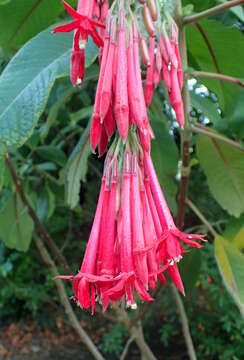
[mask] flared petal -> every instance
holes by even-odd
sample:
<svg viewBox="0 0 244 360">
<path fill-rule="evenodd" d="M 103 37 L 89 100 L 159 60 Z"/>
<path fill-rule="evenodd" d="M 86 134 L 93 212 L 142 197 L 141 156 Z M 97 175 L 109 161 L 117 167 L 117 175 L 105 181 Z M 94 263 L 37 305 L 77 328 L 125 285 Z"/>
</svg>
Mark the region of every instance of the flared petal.
<svg viewBox="0 0 244 360">
<path fill-rule="evenodd" d="M 64 32 L 69 32 L 74 31 L 74 30 L 79 28 L 79 21 L 73 21 L 73 22 L 66 24 L 55 27 L 52 31 L 53 33 Z"/>
</svg>

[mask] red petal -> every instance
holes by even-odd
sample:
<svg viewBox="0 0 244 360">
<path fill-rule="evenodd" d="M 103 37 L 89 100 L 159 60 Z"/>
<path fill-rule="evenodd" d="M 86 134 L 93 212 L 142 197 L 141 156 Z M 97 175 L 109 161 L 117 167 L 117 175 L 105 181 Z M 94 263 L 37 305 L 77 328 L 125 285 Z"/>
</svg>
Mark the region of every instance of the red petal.
<svg viewBox="0 0 244 360">
<path fill-rule="evenodd" d="M 89 19 L 90 23 L 94 26 L 102 28 L 105 28 L 105 25 L 100 22 L 99 22 L 92 20 Z"/>
<path fill-rule="evenodd" d="M 103 41 L 99 35 L 96 29 L 95 28 L 94 26 L 92 31 L 89 31 L 89 33 L 92 38 L 94 42 L 98 47 L 102 47 L 103 45 Z"/>
<path fill-rule="evenodd" d="M 94 153 L 96 148 L 101 136 L 102 126 L 100 120 L 100 118 L 96 116 L 93 116 L 91 125 L 90 136 L 91 148 Z"/>
<path fill-rule="evenodd" d="M 69 32 L 73 31 L 78 28 L 79 28 L 79 21 L 73 21 L 73 22 L 66 24 L 55 27 L 52 32 L 54 33 L 61 32 Z"/>
<path fill-rule="evenodd" d="M 108 138 L 105 127 L 103 125 L 102 130 L 99 143 L 98 146 L 99 157 L 102 157 L 104 154 L 107 148 L 108 140 Z"/>
<path fill-rule="evenodd" d="M 68 3 L 63 0 L 63 5 L 67 12 L 74 18 L 78 20 L 82 19 L 85 17 L 81 15 L 71 7 Z"/>
<path fill-rule="evenodd" d="M 144 302 L 145 301 L 153 301 L 154 299 L 150 296 L 142 285 L 138 280 L 135 280 L 134 284 L 135 286 L 135 288 L 138 294 Z"/>
<path fill-rule="evenodd" d="M 178 268 L 176 264 L 173 265 L 168 267 L 167 270 L 170 277 L 173 282 L 179 291 L 184 295 L 185 295 L 184 287 L 182 282 Z"/>
</svg>

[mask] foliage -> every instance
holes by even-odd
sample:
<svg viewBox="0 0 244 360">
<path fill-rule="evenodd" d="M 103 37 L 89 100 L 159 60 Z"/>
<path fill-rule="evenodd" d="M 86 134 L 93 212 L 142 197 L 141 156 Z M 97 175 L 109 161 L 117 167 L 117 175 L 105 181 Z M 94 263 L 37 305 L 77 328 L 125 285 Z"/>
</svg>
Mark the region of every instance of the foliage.
<svg viewBox="0 0 244 360">
<path fill-rule="evenodd" d="M 34 315 L 43 310 L 43 304 L 55 301 L 53 282 L 46 268 L 41 265 L 41 261 L 31 241 L 34 229 L 33 223 L 17 194 L 4 160 L 6 153 L 10 154 L 22 186 L 27 197 L 42 223 L 49 231 L 76 271 L 85 248 L 97 200 L 99 184 L 103 166 L 103 159 L 96 159 L 90 152 L 88 132 L 98 73 L 97 57 L 99 53 L 90 42 L 86 50 L 86 75 L 82 90 L 73 89 L 69 79 L 69 63 L 72 35 L 52 36 L 50 32 L 56 21 L 61 22 L 64 14 L 59 1 L 43 1 L 41 7 L 33 0 L 0 1 L 0 248 L 0 317 L 17 316 L 24 309 Z M 239 311 L 243 313 L 244 295 L 244 262 L 243 258 L 244 240 L 244 159 L 243 153 L 244 128 L 243 91 L 237 85 L 211 79 L 200 79 L 190 84 L 191 120 L 193 124 L 204 125 L 214 134 L 221 135 L 239 143 L 240 150 L 221 140 L 215 140 L 203 134 L 194 134 L 191 139 L 191 173 L 188 196 L 218 233 L 213 245 L 206 245 L 202 253 L 196 252 L 186 256 L 180 266 L 187 293 L 185 304 L 199 358 L 227 360 L 244 358 L 243 344 L 244 330 Z M 189 63 L 186 72 L 194 70 L 222 73 L 244 80 L 243 14 L 239 6 L 223 14 L 199 22 L 201 32 L 193 25 L 189 25 L 186 30 Z M 180 132 L 175 122 L 174 113 L 170 110 L 162 83 L 154 96 L 149 112 L 152 127 L 156 137 L 152 145 L 152 157 L 171 209 L 176 215 L 177 209 L 176 199 L 181 171 L 180 152 Z M 184 345 L 180 331 L 180 325 L 171 293 L 168 288 L 162 291 L 162 296 L 148 311 L 144 320 L 147 338 L 154 348 L 174 348 L 174 344 L 184 352 Z M 120 325 L 106 326 L 107 332 L 100 347 L 112 358 L 120 353 L 128 335 Z M 185 223 L 186 231 L 207 232 L 207 227 L 187 208 Z M 184 14 L 204 10 L 220 2 L 212 0 L 202 2 L 184 0 Z"/>
</svg>

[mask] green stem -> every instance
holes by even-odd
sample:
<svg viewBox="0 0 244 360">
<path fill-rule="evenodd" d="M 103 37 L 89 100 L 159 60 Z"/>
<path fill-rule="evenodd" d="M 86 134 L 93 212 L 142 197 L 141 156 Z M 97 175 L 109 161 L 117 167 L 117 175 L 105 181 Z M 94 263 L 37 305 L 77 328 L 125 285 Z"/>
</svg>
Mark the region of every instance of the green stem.
<svg viewBox="0 0 244 360">
<path fill-rule="evenodd" d="M 244 3 L 244 0 L 233 0 L 231 1 L 225 2 L 224 4 L 218 5 L 207 10 L 200 12 L 200 13 L 185 17 L 183 21 L 183 25 L 192 24 L 190 23 L 195 23 L 204 18 L 205 18 L 216 15 L 229 9 L 236 6 L 240 5 Z"/>
</svg>

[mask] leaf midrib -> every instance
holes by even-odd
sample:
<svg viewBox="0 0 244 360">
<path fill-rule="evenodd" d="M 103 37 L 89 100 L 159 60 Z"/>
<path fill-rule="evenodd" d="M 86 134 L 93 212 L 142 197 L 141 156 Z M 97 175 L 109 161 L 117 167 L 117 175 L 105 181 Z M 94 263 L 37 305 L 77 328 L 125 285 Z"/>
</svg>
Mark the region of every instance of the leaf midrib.
<svg viewBox="0 0 244 360">
<path fill-rule="evenodd" d="M 33 13 L 39 6 L 43 0 L 37 0 L 30 9 L 24 17 L 20 23 L 17 28 L 11 36 L 9 40 L 8 41 L 9 44 L 11 44 L 13 40 L 24 25 L 25 23 Z"/>
</svg>

